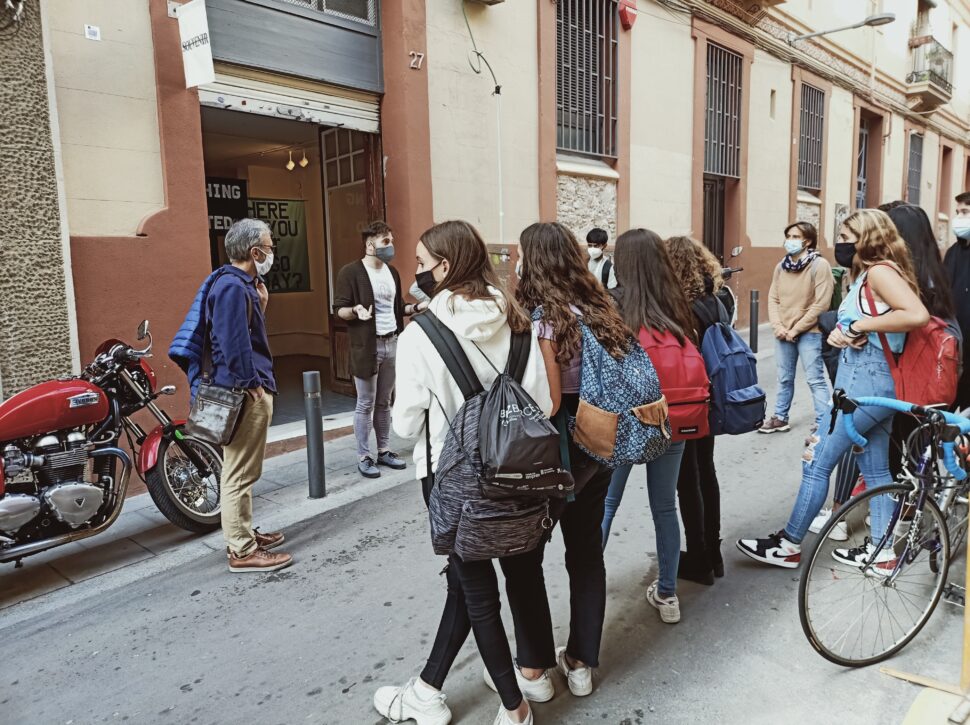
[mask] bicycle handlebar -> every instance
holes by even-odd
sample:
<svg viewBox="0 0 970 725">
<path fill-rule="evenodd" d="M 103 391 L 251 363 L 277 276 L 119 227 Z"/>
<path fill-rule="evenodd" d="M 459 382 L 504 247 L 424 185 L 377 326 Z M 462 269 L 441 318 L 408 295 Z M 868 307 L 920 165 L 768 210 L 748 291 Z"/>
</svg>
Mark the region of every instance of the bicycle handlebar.
<svg viewBox="0 0 970 725">
<path fill-rule="evenodd" d="M 843 422 L 847 435 L 854 444 L 864 448 L 869 441 L 857 431 L 854 420 L 854 414 L 857 408 L 867 406 L 886 408 L 898 412 L 922 416 L 933 422 L 943 422 L 953 429 L 945 431 L 948 437 L 942 444 L 944 466 L 957 481 L 965 480 L 968 474 L 958 464 L 954 451 L 955 444 L 960 435 L 970 434 L 970 419 L 955 415 L 946 411 L 917 405 L 894 399 L 874 396 L 861 397 L 857 399 L 850 399 L 840 390 L 833 395 L 835 409 L 843 413 Z"/>
</svg>

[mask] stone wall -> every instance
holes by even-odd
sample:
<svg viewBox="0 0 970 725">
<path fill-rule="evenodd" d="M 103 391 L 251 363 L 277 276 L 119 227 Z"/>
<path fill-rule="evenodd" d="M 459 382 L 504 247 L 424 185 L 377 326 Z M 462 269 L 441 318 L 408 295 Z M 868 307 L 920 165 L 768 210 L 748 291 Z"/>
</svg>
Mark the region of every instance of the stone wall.
<svg viewBox="0 0 970 725">
<path fill-rule="evenodd" d="M 617 198 L 615 181 L 559 174 L 557 181 L 557 220 L 572 230 L 580 242 L 584 242 L 586 233 L 595 226 L 604 229 L 609 233 L 611 245 L 616 238 L 616 208 Z"/>
<path fill-rule="evenodd" d="M 17 33 L 0 33 L 0 377 L 6 397 L 46 378 L 68 374 L 72 371 L 72 335 L 67 300 L 68 294 L 53 141 L 41 20 L 36 2 L 27 3 L 24 20 Z"/>
</svg>

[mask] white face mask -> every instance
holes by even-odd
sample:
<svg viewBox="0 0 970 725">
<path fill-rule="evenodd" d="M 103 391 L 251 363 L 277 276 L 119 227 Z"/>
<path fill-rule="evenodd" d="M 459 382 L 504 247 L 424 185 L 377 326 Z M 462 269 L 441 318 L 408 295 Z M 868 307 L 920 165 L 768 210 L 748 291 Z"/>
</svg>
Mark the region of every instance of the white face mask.
<svg viewBox="0 0 970 725">
<path fill-rule="evenodd" d="M 596 247 L 588 247 L 588 254 L 592 260 L 596 260 L 602 257 L 603 253 L 603 249 Z"/>
<path fill-rule="evenodd" d="M 269 273 L 273 265 L 275 256 L 272 252 L 266 256 L 262 262 L 255 261 L 256 271 L 260 276 L 264 276 Z"/>
</svg>

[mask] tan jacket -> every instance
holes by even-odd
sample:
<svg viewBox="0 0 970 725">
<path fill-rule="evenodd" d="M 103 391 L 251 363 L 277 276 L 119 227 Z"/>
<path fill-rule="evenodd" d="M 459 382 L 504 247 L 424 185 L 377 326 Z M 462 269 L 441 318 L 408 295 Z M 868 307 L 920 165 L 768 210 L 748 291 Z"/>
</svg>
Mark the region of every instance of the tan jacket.
<svg viewBox="0 0 970 725">
<path fill-rule="evenodd" d="M 829 262 L 819 255 L 810 266 L 799 272 L 790 272 L 783 270 L 781 262 L 775 267 L 768 297 L 768 317 L 776 334 L 783 331 L 790 331 L 797 335 L 807 332 L 819 332 L 817 322 L 819 315 L 829 309 L 834 287 L 834 281 Z"/>
</svg>

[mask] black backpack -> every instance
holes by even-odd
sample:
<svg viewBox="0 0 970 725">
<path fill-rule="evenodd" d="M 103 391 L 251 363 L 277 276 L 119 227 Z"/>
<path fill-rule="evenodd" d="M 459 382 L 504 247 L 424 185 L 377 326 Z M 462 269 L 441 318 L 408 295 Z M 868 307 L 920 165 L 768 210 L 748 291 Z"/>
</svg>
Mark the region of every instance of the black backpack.
<svg viewBox="0 0 970 725">
<path fill-rule="evenodd" d="M 604 288 L 609 288 L 609 281 L 610 273 L 612 268 L 612 264 L 611 260 L 607 259 L 604 264 L 601 270 L 601 282 Z"/>
<path fill-rule="evenodd" d="M 531 337 L 528 333 L 513 335 L 508 363 L 486 392 L 452 331 L 429 311 L 413 318 L 432 342 L 461 391 L 465 401 L 451 420 L 439 461 L 429 501 L 433 548 L 438 554 L 456 553 L 465 560 L 481 560 L 523 553 L 536 547 L 552 524 L 549 514 L 549 498 L 567 497 L 574 489 L 573 477 L 562 464 L 559 432 L 520 384 L 529 357 Z"/>
</svg>

